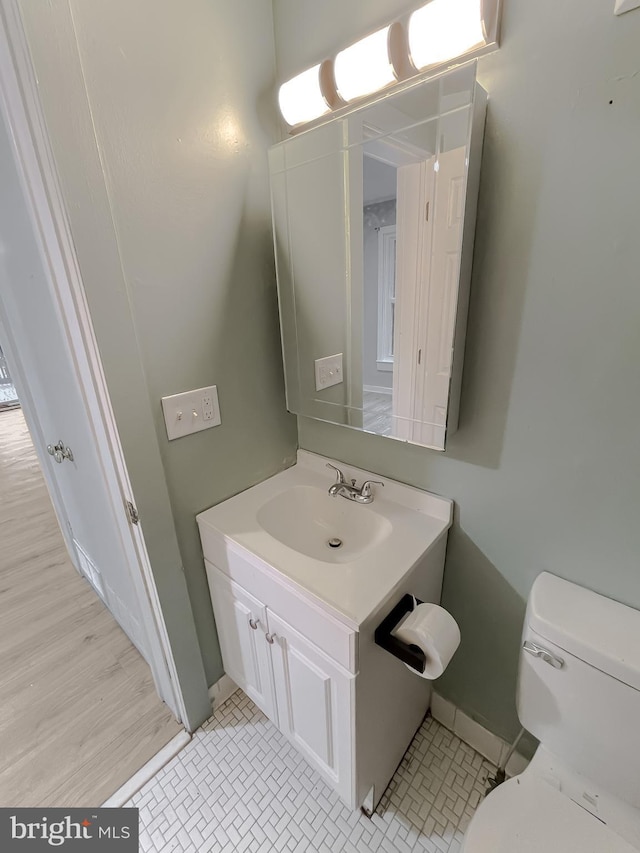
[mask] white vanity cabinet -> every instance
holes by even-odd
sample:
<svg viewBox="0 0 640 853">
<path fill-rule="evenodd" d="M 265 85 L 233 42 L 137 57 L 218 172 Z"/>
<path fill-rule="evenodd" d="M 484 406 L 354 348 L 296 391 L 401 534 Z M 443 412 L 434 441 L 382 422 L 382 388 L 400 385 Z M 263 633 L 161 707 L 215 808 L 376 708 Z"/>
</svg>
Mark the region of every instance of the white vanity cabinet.
<svg viewBox="0 0 640 853">
<path fill-rule="evenodd" d="M 276 721 L 275 695 L 270 663 L 270 651 L 266 641 L 267 612 L 264 606 L 244 589 L 231 581 L 213 567 L 208 573 L 209 582 L 221 650 L 226 672 L 233 680 L 271 720 Z"/>
<path fill-rule="evenodd" d="M 279 728 L 300 750 L 342 796 L 348 802 L 352 802 L 351 779 L 351 750 L 352 742 L 351 725 L 355 676 L 345 672 L 298 632 L 274 614 L 269 614 L 269 626 L 275 635 L 272 651 L 272 661 L 276 692 Z"/>
<path fill-rule="evenodd" d="M 347 671 L 283 618 L 224 574 L 216 567 L 208 563 L 207 572 L 223 659 L 226 672 L 302 753 L 346 802 L 355 807 L 352 774 L 352 726 L 355 675 Z M 324 629 L 329 633 L 334 626 L 328 618 Z M 274 587 L 273 598 L 278 600 L 279 594 Z"/>
<path fill-rule="evenodd" d="M 333 476 L 327 475 L 326 464 L 339 464 L 300 449 L 296 465 L 203 512 L 197 518 L 225 672 L 245 691 L 351 809 L 374 810 L 429 707 L 432 685 L 375 642 L 375 630 L 407 593 L 425 602 L 440 602 L 447 533 L 452 519 L 452 501 L 439 497 L 352 467 L 344 468 L 345 482 L 373 480 L 377 493 L 371 507 L 328 494 Z M 333 537 L 339 537 L 343 546 L 335 550 Z"/>
</svg>

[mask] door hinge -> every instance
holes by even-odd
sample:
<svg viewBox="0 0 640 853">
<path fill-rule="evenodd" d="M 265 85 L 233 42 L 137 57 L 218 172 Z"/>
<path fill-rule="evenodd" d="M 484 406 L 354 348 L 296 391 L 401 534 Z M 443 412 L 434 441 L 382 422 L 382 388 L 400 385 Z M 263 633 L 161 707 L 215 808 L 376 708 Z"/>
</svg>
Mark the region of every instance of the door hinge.
<svg viewBox="0 0 640 853">
<path fill-rule="evenodd" d="M 126 507 L 128 516 L 130 523 L 134 525 L 138 525 L 140 519 L 139 514 L 134 504 L 130 501 L 126 501 Z"/>
</svg>

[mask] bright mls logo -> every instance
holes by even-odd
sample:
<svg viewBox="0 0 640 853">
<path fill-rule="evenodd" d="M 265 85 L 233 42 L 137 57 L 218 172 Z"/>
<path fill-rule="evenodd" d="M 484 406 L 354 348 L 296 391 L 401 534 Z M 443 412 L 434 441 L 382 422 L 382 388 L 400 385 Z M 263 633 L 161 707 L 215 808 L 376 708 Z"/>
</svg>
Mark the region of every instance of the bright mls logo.
<svg viewBox="0 0 640 853">
<path fill-rule="evenodd" d="M 62 848 L 66 851 L 112 851 L 120 853 L 138 853 L 138 809 L 131 808 L 119 809 L 60 809 L 56 808 L 40 809 L 34 808 L 20 809 L 0 808 L 0 851 L 29 853 Z"/>
</svg>

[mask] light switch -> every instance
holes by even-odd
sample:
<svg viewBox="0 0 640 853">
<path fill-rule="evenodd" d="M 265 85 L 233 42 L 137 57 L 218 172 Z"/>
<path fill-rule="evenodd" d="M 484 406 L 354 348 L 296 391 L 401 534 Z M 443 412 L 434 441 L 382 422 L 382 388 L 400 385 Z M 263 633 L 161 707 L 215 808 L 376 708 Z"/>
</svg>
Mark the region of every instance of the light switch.
<svg viewBox="0 0 640 853">
<path fill-rule="evenodd" d="M 334 355 L 315 360 L 315 369 L 316 391 L 338 384 L 343 382 L 343 354 L 339 353 Z"/>
<path fill-rule="evenodd" d="M 167 434 L 170 441 L 221 424 L 221 418 L 216 385 L 161 398 Z"/>
</svg>

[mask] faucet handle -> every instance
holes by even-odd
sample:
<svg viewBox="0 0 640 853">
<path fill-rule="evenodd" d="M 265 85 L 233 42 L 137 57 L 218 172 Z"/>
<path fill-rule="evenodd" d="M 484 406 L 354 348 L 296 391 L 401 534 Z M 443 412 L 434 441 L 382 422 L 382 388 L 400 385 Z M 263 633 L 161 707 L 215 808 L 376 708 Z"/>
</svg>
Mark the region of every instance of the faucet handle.
<svg viewBox="0 0 640 853">
<path fill-rule="evenodd" d="M 326 463 L 326 467 L 333 469 L 336 473 L 336 483 L 342 484 L 346 483 L 343 472 L 338 468 L 330 463 Z"/>
<path fill-rule="evenodd" d="M 361 496 L 367 498 L 372 496 L 371 486 L 374 484 L 384 487 L 384 483 L 380 481 L 367 480 L 363 484 L 361 488 Z"/>
</svg>

